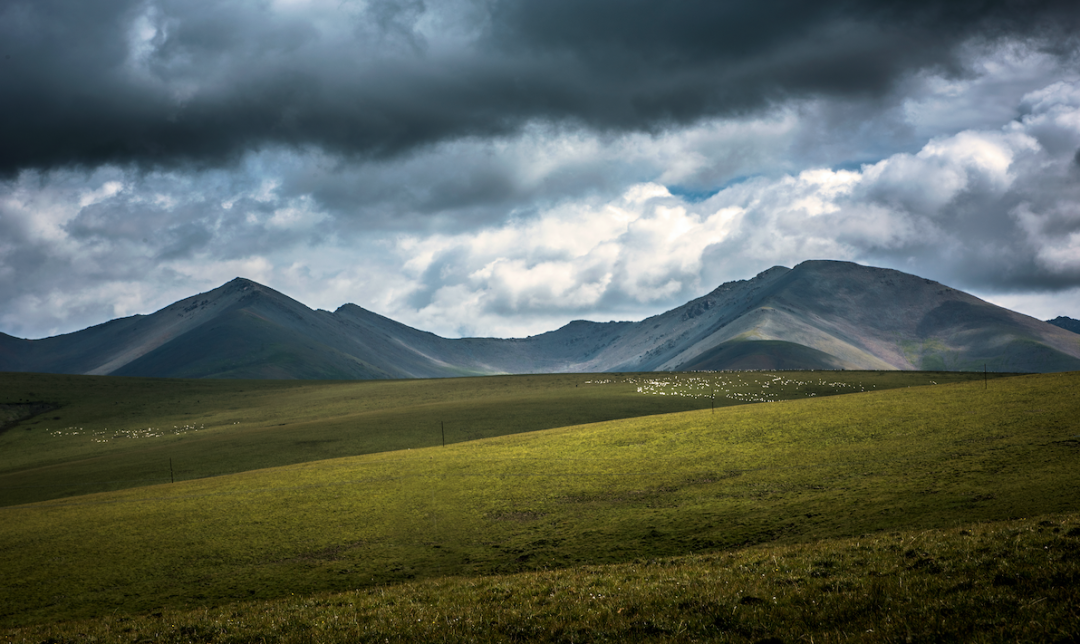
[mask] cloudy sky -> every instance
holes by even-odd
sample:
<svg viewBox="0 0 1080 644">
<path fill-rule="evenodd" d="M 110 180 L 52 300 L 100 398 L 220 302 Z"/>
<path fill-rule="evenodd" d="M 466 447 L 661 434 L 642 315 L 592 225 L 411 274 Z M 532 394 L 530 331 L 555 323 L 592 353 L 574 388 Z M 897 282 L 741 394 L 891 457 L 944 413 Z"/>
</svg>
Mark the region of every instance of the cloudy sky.
<svg viewBox="0 0 1080 644">
<path fill-rule="evenodd" d="M 813 259 L 842 259 L 916 273 L 1043 319 L 1080 313 L 1080 6 L 1073 0 L 883 1 L 843 0 L 139 0 L 2 0 L 0 18 L 0 332 L 33 338 L 73 331 L 120 316 L 149 312 L 242 275 L 330 311 L 348 301 L 442 336 L 521 336 L 551 330 L 573 319 L 641 319 L 768 268 Z"/>
</svg>

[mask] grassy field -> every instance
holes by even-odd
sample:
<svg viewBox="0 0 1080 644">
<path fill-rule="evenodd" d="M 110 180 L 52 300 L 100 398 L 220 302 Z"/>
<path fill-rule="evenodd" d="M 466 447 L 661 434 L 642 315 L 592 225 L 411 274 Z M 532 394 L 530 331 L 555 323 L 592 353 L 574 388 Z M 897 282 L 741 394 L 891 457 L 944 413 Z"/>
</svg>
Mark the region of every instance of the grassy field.
<svg viewBox="0 0 1080 644">
<path fill-rule="evenodd" d="M 400 381 L 272 381 L 176 380 L 29 374 L 0 374 L 0 505 L 11 505 L 333 458 L 438 445 L 490 437 L 607 420 L 771 400 L 782 400 L 982 378 L 973 373 L 820 372 L 806 373 L 548 375 Z M 41 413 L 4 431 L 5 422 L 44 409 Z"/>
<path fill-rule="evenodd" d="M 470 619 L 459 631 L 434 623 L 425 637 L 500 641 L 537 637 L 559 642 L 596 631 L 618 638 L 636 628 L 638 640 L 686 640 L 709 618 L 718 631 L 707 637 L 741 641 L 766 636 L 760 624 L 777 623 L 797 631 L 808 618 L 850 634 L 852 623 L 810 616 L 800 593 L 832 576 L 850 602 L 872 590 L 872 619 L 917 625 L 930 613 L 913 612 L 923 597 L 943 611 L 968 573 L 951 555 L 961 526 L 1026 517 L 1048 517 L 1043 536 L 1055 546 L 1002 537 L 970 555 L 985 565 L 1002 549 L 1015 549 L 1015 570 L 987 570 L 956 597 L 976 604 L 998 594 L 1009 611 L 1030 599 L 1028 582 L 1051 589 L 1077 577 L 1074 541 L 1080 477 L 1080 374 L 1056 374 L 945 384 L 939 375 L 919 375 L 940 384 L 883 391 L 866 374 L 854 395 L 820 397 L 810 388 L 853 389 L 825 374 L 711 374 L 725 383 L 701 384 L 704 375 L 584 377 L 574 389 L 622 392 L 631 399 L 712 403 L 711 387 L 736 395 L 754 376 L 759 400 L 788 387 L 787 402 L 687 411 L 492 437 L 472 442 L 366 454 L 0 509 L 0 624 L 7 628 L 80 619 L 99 620 L 54 631 L 67 635 L 119 628 L 115 641 L 132 641 L 155 628 L 181 641 L 348 641 L 352 626 L 324 638 L 319 629 L 338 602 L 351 602 L 353 616 L 380 610 L 380 596 L 404 604 L 365 624 L 395 641 L 409 641 L 420 627 L 386 626 L 410 614 Z M 555 616 L 535 631 L 502 632 L 514 625 L 524 629 L 536 588 L 583 575 L 616 589 L 622 576 L 651 575 L 646 563 L 671 557 L 691 574 L 724 578 L 717 570 L 753 562 L 752 574 L 735 571 L 725 595 L 713 585 L 647 586 L 601 626 L 592 622 L 578 581 L 553 612 L 576 619 L 557 632 Z M 716 620 L 728 610 L 764 611 L 776 588 L 759 551 L 790 557 L 794 567 L 773 570 L 801 580 L 777 596 L 789 609 L 749 622 Z M 1076 595 L 1046 593 L 1033 616 L 1067 620 L 1060 633 L 1076 633 Z M 881 559 L 816 555 L 814 548 L 851 550 L 846 539 L 877 544 Z M 902 565 L 938 580 L 909 596 L 898 591 Z M 929 530 L 945 530 L 940 555 L 928 545 L 898 545 Z M 494 605 L 509 602 L 507 616 L 481 623 L 491 587 Z M 699 616 L 682 633 L 667 613 Z M 1002 629 L 961 613 L 964 628 Z M 430 598 L 441 590 L 463 602 L 456 608 Z M 736 590 L 762 601 L 728 606 Z M 225 619 L 251 625 L 249 631 L 221 629 Z M 859 580 L 860 569 L 897 572 Z M 162 611 L 182 622 L 154 622 Z M 224 605 L 245 617 L 225 618 Z M 322 593 L 354 592 L 331 600 Z"/>
<path fill-rule="evenodd" d="M 0 630 L 0 638 L 14 644 L 84 642 L 347 644 L 358 642 L 434 643 L 515 642 L 1043 642 L 1063 644 L 1080 640 L 1080 514 L 1072 513 L 1033 519 L 985 523 L 943 530 L 902 531 L 784 546 L 761 546 L 716 553 L 487 577 L 451 577 L 329 594 L 295 595 L 276 600 L 239 602 L 198 610 L 165 609 L 140 616 L 108 616 L 101 619 Z"/>
</svg>

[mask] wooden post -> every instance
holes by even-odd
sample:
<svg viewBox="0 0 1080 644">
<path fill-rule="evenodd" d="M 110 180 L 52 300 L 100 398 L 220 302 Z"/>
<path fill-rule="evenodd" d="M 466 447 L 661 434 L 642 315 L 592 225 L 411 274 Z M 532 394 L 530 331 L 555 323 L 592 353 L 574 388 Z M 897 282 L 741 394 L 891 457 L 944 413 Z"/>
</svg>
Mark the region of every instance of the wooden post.
<svg viewBox="0 0 1080 644">
<path fill-rule="evenodd" d="M 170 457 L 169 461 L 170 467 L 170 475 L 171 483 L 175 483 L 175 479 L 174 475 L 173 464 L 171 457 Z"/>
<path fill-rule="evenodd" d="M 445 447 L 445 431 L 444 422 L 440 421 L 441 432 L 442 438 L 442 446 Z"/>
</svg>

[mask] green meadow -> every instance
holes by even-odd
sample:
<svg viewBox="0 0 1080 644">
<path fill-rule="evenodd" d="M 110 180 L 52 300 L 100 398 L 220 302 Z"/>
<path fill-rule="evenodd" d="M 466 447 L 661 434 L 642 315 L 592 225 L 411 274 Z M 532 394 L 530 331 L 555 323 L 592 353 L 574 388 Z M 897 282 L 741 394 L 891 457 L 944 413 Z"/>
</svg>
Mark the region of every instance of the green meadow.
<svg viewBox="0 0 1080 644">
<path fill-rule="evenodd" d="M 1080 373 L 982 379 L 982 374 L 842 372 L 764 373 L 566 375 L 375 383 L 270 383 L 102 379 L 53 376 L 3 376 L 8 409 L 31 402 L 56 406 L 13 424 L 0 436 L 0 481 L 7 507 L 0 508 L 0 636 L 9 641 L 347 642 L 352 641 L 825 641 L 1073 641 L 1080 636 Z M 154 473 L 154 484 L 140 483 L 137 467 Z"/>
<path fill-rule="evenodd" d="M 390 381 L 264 381 L 185 380 L 0 373 L 0 506 L 220 475 L 324 459 L 465 442 L 491 437 L 609 420 L 756 402 L 795 399 L 861 391 L 980 379 L 980 373 L 810 372 L 786 375 L 761 373 L 549 375 Z M 38 414 L 13 426 L 10 422 L 31 411 Z"/>
<path fill-rule="evenodd" d="M 485 576 L 447 577 L 339 592 L 239 602 L 201 609 L 166 609 L 142 615 L 110 615 L 102 618 L 0 630 L 9 642 L 165 642 L 295 643 L 418 642 L 696 642 L 1075 642 L 1080 631 L 1080 513 L 980 524 L 960 528 L 893 532 L 793 545 L 771 545 L 626 563 Z"/>
</svg>

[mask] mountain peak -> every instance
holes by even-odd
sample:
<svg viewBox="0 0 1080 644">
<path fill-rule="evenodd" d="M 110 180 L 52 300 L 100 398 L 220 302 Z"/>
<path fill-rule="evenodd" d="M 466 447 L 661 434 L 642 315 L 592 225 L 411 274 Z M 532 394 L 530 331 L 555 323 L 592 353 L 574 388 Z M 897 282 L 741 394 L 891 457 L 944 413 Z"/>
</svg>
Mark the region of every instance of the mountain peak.
<svg viewBox="0 0 1080 644">
<path fill-rule="evenodd" d="M 230 290 L 245 289 L 255 287 L 260 287 L 265 288 L 263 285 L 247 278 L 241 277 L 238 276 L 228 282 L 223 284 L 221 288 L 226 288 Z"/>
<path fill-rule="evenodd" d="M 802 261 L 791 269 L 800 273 L 840 275 L 851 274 L 869 274 L 876 273 L 881 274 L 890 273 L 899 275 L 904 273 L 891 269 L 868 266 L 855 262 L 843 260 L 814 259 Z"/>
<path fill-rule="evenodd" d="M 292 301 L 292 298 L 270 287 L 247 278 L 241 277 L 237 277 L 211 291 L 211 293 L 220 297 L 239 296 L 243 297 L 258 294 L 258 295 L 269 296 L 273 299 L 282 299 Z"/>
</svg>

